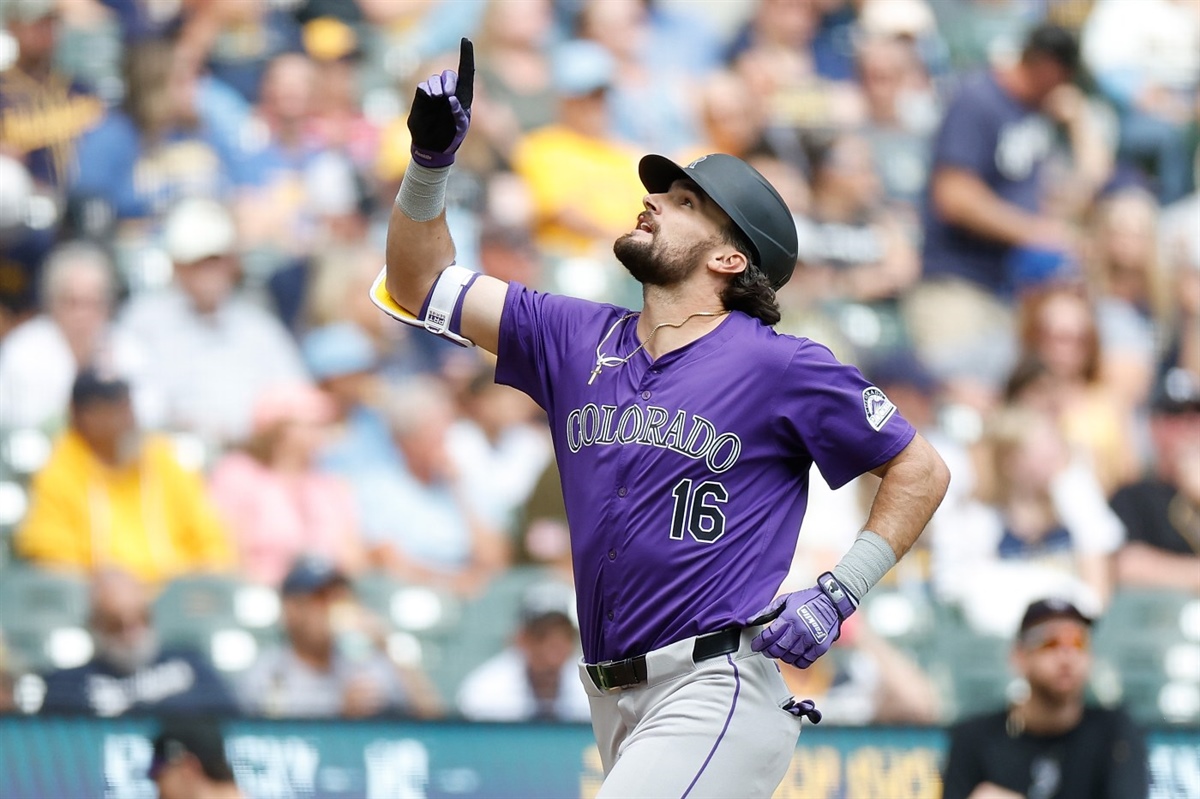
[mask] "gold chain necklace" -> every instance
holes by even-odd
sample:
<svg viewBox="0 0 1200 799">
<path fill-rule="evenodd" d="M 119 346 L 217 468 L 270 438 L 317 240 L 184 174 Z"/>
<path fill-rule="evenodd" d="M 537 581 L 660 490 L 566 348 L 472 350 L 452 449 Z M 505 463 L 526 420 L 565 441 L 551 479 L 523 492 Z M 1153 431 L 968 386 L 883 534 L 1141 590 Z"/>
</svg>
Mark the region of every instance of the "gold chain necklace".
<svg viewBox="0 0 1200 799">
<path fill-rule="evenodd" d="M 615 356 L 605 355 L 602 351 L 603 346 L 621 324 L 638 315 L 635 311 L 627 314 L 615 321 L 597 345 L 596 350 L 596 362 L 587 383 L 591 386 L 603 367 L 617 367 L 625 364 L 635 355 L 647 347 L 657 331 L 663 327 L 680 327 L 693 318 L 698 316 L 713 317 L 725 316 L 729 311 L 720 312 L 695 312 L 676 323 L 663 322 L 655 326 L 648 335 L 645 341 L 626 356 L 619 358 Z"/>
</svg>

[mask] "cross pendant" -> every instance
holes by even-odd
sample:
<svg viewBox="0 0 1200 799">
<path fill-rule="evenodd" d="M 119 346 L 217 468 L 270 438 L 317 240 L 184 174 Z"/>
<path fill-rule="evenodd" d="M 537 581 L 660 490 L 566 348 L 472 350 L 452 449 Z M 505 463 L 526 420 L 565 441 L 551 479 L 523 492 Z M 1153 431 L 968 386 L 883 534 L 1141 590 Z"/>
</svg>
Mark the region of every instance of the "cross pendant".
<svg viewBox="0 0 1200 799">
<path fill-rule="evenodd" d="M 601 365 L 597 364 L 593 369 L 589 378 L 588 383 L 589 386 L 592 385 L 595 379 L 601 371 Z"/>
</svg>

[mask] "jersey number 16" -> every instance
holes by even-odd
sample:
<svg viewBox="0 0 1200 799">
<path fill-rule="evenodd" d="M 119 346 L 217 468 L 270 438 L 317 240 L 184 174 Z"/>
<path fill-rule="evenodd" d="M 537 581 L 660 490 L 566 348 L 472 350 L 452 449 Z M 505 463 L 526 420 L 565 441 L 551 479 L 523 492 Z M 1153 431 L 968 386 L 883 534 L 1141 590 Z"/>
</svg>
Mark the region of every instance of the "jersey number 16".
<svg viewBox="0 0 1200 799">
<path fill-rule="evenodd" d="M 714 543 L 725 533 L 726 518 L 719 505 L 725 503 L 729 497 L 727 490 L 720 482 L 706 481 L 696 485 L 693 492 L 694 480 L 685 477 L 670 491 L 674 499 L 673 505 L 670 538 L 674 540 L 683 540 L 685 532 L 691 535 L 698 543 Z"/>
</svg>

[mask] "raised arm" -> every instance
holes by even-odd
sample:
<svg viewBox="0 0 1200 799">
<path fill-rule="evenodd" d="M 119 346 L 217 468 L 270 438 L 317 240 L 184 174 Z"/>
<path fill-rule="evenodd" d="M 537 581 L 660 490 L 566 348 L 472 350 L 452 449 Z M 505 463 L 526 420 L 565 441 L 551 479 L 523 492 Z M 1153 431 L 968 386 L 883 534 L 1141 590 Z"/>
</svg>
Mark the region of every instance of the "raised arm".
<svg viewBox="0 0 1200 799">
<path fill-rule="evenodd" d="M 469 130 L 474 76 L 473 45 L 466 38 L 462 40 L 458 71 L 447 70 L 418 85 L 407 123 L 412 137 L 412 157 L 390 218 L 386 249 L 386 278 L 381 286 L 388 297 L 375 296 L 377 303 L 389 300 L 400 308 L 388 311 L 396 317 L 399 310 L 418 317 L 446 269 L 454 262 L 455 248 L 445 219 L 445 190 L 454 156 Z M 500 318 L 506 290 L 504 282 L 481 275 L 463 289 L 460 301 L 450 292 L 451 305 L 462 304 L 461 323 L 455 333 L 494 353 L 497 348 Z"/>
</svg>

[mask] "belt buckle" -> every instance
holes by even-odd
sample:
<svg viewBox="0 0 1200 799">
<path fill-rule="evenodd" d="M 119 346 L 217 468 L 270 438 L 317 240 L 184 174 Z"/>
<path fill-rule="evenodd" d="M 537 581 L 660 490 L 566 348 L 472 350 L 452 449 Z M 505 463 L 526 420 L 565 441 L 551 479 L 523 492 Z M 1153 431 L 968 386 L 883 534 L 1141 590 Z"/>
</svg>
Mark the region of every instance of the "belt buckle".
<svg viewBox="0 0 1200 799">
<path fill-rule="evenodd" d="M 637 677 L 634 657 L 617 661 L 607 661 L 593 665 L 589 665 L 587 669 L 595 684 L 602 690 L 610 690 L 634 685 L 641 681 Z"/>
</svg>

